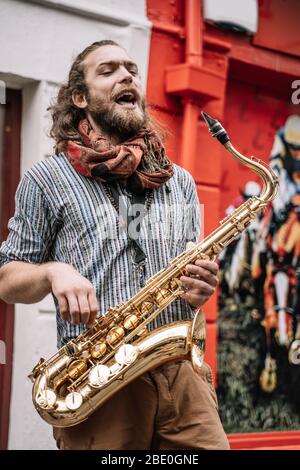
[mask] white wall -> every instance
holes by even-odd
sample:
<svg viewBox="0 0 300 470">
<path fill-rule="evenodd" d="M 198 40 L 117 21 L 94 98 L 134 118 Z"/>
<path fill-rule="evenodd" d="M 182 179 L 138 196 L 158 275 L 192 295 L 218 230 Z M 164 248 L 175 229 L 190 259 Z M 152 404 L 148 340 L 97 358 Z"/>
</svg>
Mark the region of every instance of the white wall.
<svg viewBox="0 0 300 470">
<path fill-rule="evenodd" d="M 21 148 L 21 173 L 52 152 L 52 142 L 48 139 L 49 119 L 46 111 L 51 97 L 55 94 L 58 84 L 65 80 L 72 61 L 81 50 L 92 42 L 103 39 L 112 39 L 120 43 L 139 64 L 144 85 L 146 81 L 150 41 L 150 26 L 145 13 L 145 0 L 4 0 L 0 0 L 0 16 L 1 20 L 0 39 L 0 78 L 9 86 L 23 89 L 23 106 Z M 17 305 L 15 319 L 12 398 L 10 416 L 9 449 L 55 449 L 51 427 L 42 421 L 34 409 L 31 400 L 31 384 L 27 376 L 40 357 L 49 357 L 56 349 L 56 331 L 54 311 L 52 300 L 49 296 L 37 305 Z"/>
<path fill-rule="evenodd" d="M 143 77 L 145 81 L 148 61 L 150 25 L 144 15 L 144 0 L 39 0 L 34 1 L 0 0 L 0 16 L 1 20 L 0 37 L 1 50 L 0 59 L 0 72 L 12 73 L 35 80 L 46 80 L 52 82 L 60 82 L 64 80 L 73 59 L 84 47 L 95 41 L 106 39 L 112 39 L 121 44 L 140 65 Z M 61 9 L 56 8 L 61 4 Z M 77 8 L 82 4 L 82 9 Z"/>
</svg>

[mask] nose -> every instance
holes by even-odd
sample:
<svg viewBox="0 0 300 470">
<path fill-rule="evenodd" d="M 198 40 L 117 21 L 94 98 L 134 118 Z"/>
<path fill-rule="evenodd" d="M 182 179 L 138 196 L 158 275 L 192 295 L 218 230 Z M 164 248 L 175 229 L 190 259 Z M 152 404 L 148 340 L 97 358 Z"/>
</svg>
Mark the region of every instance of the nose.
<svg viewBox="0 0 300 470">
<path fill-rule="evenodd" d="M 119 82 L 122 83 L 132 83 L 133 79 L 132 75 L 131 74 L 124 65 L 120 65 L 119 72 Z"/>
</svg>

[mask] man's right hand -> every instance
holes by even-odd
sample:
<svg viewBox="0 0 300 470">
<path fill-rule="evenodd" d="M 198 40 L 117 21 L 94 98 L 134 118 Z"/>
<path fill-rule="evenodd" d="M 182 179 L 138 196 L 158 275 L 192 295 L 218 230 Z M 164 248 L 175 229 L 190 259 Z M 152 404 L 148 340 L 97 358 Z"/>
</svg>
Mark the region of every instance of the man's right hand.
<svg viewBox="0 0 300 470">
<path fill-rule="evenodd" d="M 51 290 L 58 302 L 61 316 L 64 320 L 76 325 L 80 323 L 87 324 L 91 324 L 97 316 L 98 310 L 98 304 L 96 296 L 96 291 L 91 282 L 77 272 L 71 265 L 57 262 L 47 264 L 47 277 L 51 286 Z"/>
</svg>

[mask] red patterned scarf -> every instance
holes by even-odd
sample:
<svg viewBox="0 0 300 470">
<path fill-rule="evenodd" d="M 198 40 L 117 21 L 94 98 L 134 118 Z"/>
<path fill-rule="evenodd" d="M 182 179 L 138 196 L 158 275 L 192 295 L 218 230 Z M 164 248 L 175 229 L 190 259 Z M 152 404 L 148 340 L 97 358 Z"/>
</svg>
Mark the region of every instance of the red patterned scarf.
<svg viewBox="0 0 300 470">
<path fill-rule="evenodd" d="M 108 140 L 92 129 L 87 119 L 80 120 L 78 129 L 82 138 L 82 142 L 74 141 L 68 141 L 67 145 L 66 156 L 72 165 L 81 175 L 95 178 L 102 182 L 118 180 L 122 184 L 127 185 L 132 191 L 140 193 L 147 189 L 154 189 L 159 187 L 165 183 L 173 174 L 173 166 L 165 154 L 164 148 L 159 138 L 153 129 L 142 129 L 136 136 L 117 145 L 111 144 Z"/>
</svg>

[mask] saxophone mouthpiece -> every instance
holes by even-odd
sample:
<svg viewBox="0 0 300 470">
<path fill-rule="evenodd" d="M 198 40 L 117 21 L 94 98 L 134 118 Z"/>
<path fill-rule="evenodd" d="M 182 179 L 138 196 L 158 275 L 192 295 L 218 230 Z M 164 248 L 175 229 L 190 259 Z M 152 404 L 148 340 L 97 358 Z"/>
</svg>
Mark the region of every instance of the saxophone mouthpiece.
<svg viewBox="0 0 300 470">
<path fill-rule="evenodd" d="M 217 138 L 221 144 L 225 144 L 230 140 L 228 135 L 226 131 L 220 123 L 220 122 L 209 115 L 203 111 L 201 113 L 213 137 Z"/>
</svg>

